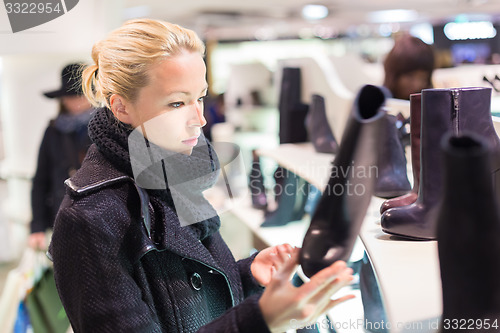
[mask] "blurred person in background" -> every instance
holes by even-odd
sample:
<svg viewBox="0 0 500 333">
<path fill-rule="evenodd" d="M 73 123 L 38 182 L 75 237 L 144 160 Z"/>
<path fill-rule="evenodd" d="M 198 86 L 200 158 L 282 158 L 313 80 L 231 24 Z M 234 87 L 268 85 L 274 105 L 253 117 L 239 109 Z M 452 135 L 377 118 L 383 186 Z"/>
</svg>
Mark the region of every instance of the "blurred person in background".
<svg viewBox="0 0 500 333">
<path fill-rule="evenodd" d="M 420 93 L 422 89 L 428 89 L 433 87 L 432 82 L 432 76 L 435 65 L 435 58 L 433 48 L 418 38 L 406 33 L 396 37 L 393 47 L 384 60 L 384 66 L 385 76 L 383 85 L 391 92 L 393 98 L 400 99 L 409 100 L 409 94 Z"/>
<path fill-rule="evenodd" d="M 87 98 L 83 94 L 81 86 L 81 72 L 83 64 L 73 63 L 64 67 L 61 74 L 61 89 L 43 93 L 46 97 L 59 100 L 59 112 L 56 118 L 51 120 L 46 129 L 39 149 L 36 172 L 33 180 L 31 196 L 32 210 L 31 233 L 28 240 L 29 246 L 36 249 L 46 249 L 47 245 L 46 236 L 46 231 L 52 229 L 56 214 L 65 193 L 64 181 L 73 175 L 80 166 L 90 144 L 87 127 L 93 109 Z"/>
</svg>

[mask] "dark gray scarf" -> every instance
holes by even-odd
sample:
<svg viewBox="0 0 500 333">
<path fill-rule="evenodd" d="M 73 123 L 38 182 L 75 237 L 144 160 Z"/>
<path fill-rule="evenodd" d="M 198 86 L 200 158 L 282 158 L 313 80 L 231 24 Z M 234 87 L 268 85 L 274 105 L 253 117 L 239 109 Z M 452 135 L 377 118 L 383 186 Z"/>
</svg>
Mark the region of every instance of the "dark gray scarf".
<svg viewBox="0 0 500 333">
<path fill-rule="evenodd" d="M 95 112 L 89 124 L 89 136 L 106 158 L 110 160 L 119 170 L 134 178 L 137 184 L 147 190 L 150 195 L 157 197 L 164 201 L 175 210 L 182 226 L 188 226 L 197 232 L 200 241 L 218 230 L 220 226 L 220 220 L 215 210 L 203 196 L 202 192 L 215 184 L 220 170 L 219 162 L 216 154 L 208 140 L 201 136 L 191 155 L 170 152 L 146 140 L 140 132 L 117 120 L 109 109 L 103 108 Z"/>
</svg>

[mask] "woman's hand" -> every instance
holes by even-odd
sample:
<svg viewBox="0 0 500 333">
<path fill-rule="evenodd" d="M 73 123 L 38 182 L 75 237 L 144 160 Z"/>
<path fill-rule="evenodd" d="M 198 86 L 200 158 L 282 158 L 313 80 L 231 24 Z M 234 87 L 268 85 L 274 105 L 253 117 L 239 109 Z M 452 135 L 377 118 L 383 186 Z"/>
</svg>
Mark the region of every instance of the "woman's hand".
<svg viewBox="0 0 500 333">
<path fill-rule="evenodd" d="M 341 261 L 337 261 L 330 266 L 325 268 L 310 278 L 310 280 L 299 287 L 293 286 L 290 280 L 298 262 L 298 254 L 300 249 L 295 248 L 292 255 L 279 270 L 274 273 L 270 282 L 267 286 L 259 301 L 260 307 L 265 320 L 271 332 L 283 332 L 291 328 L 303 327 L 315 323 L 318 317 L 326 312 L 338 304 L 354 297 L 353 295 L 347 295 L 338 299 L 330 299 L 334 294 L 343 287 L 348 285 L 352 280 L 352 269 L 348 268 L 345 262 Z"/>
<path fill-rule="evenodd" d="M 46 241 L 46 237 L 44 232 L 37 232 L 29 235 L 28 242 L 29 247 L 35 250 L 46 250 L 47 246 Z"/>
<path fill-rule="evenodd" d="M 290 258 L 293 252 L 293 247 L 288 244 L 283 244 L 264 249 L 255 257 L 251 265 L 251 270 L 252 274 L 259 284 L 263 286 L 267 286 L 271 280 L 272 276 L 277 270 L 283 266 L 286 261 Z"/>
</svg>

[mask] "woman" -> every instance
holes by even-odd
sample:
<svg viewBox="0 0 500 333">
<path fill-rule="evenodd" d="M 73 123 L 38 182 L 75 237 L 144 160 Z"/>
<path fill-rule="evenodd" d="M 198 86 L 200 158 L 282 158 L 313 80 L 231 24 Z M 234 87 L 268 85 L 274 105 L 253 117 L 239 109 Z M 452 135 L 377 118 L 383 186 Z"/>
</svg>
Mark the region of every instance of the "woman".
<svg viewBox="0 0 500 333">
<path fill-rule="evenodd" d="M 80 166 L 88 148 L 91 144 L 87 131 L 92 109 L 91 105 L 83 94 L 79 81 L 81 65 L 76 63 L 65 66 L 61 74 L 61 88 L 43 94 L 47 97 L 59 99 L 59 114 L 55 119 L 51 120 L 45 131 L 39 150 L 37 167 L 32 186 L 32 211 L 31 234 L 28 241 L 31 248 L 47 249 L 45 232 L 53 227 L 54 220 L 65 193 L 64 181 L 73 174 Z"/>
<path fill-rule="evenodd" d="M 393 47 L 386 57 L 384 63 L 385 78 L 383 84 L 392 94 L 394 98 L 409 100 L 410 94 L 419 93 L 423 89 L 432 88 L 432 74 L 435 66 L 434 53 L 432 47 L 416 37 L 407 34 L 403 34 L 396 39 Z"/>
<path fill-rule="evenodd" d="M 209 143 L 199 136 L 206 122 L 203 116 L 203 99 L 207 91 L 206 70 L 203 58 L 204 46 L 194 32 L 169 23 L 154 20 L 140 19 L 127 22 L 93 47 L 92 56 L 95 63 L 84 70 L 83 77 L 84 92 L 92 103 L 103 107 L 96 111 L 89 125 L 89 133 L 93 143 L 81 168 L 67 183 L 68 191 L 59 211 L 49 252 L 53 259 L 56 282 L 60 296 L 74 330 L 80 332 L 249 332 L 284 331 L 292 323 L 306 325 L 333 306 L 351 297 L 330 300 L 332 293 L 352 280 L 352 271 L 342 262 L 338 262 L 320 272 L 300 288 L 293 287 L 288 280 L 296 265 L 298 250 L 286 244 L 266 249 L 247 259 L 236 262 L 218 232 L 220 222 L 218 216 L 197 215 L 198 198 L 205 207 L 200 192 L 215 182 L 213 175 L 218 168 L 218 161 Z M 192 195 L 178 190 L 185 183 L 192 184 Z M 178 171 L 186 171 L 177 180 Z"/>
</svg>

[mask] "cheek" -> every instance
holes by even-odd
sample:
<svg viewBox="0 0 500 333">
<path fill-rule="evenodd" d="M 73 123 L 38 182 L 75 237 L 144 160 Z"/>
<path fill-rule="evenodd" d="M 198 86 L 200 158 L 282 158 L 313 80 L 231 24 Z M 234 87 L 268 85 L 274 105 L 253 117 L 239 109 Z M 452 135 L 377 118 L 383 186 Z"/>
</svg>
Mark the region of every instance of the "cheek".
<svg viewBox="0 0 500 333">
<path fill-rule="evenodd" d="M 168 149 L 178 144 L 181 139 L 182 141 L 182 134 L 185 127 L 183 123 L 184 121 L 181 112 L 177 112 L 177 110 L 173 110 L 162 114 L 147 121 L 144 124 L 145 135 L 149 140 L 158 145 Z"/>
</svg>

